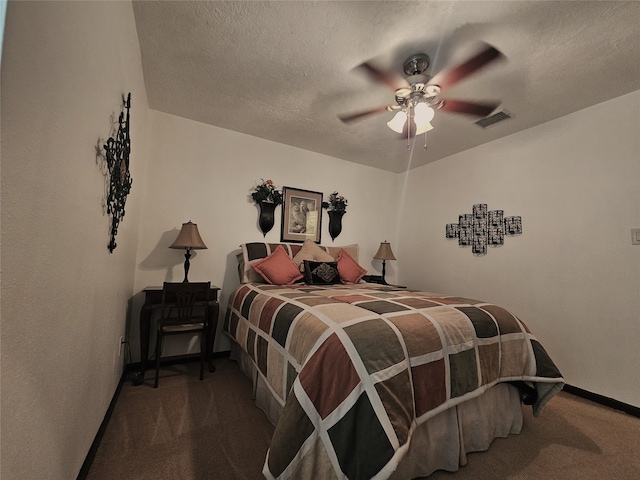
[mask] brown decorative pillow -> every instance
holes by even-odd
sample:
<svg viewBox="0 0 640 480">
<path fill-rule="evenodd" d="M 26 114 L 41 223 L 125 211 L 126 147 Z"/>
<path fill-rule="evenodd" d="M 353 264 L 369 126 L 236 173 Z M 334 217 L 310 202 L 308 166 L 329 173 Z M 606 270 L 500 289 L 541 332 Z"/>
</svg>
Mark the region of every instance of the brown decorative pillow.
<svg viewBox="0 0 640 480">
<path fill-rule="evenodd" d="M 304 266 L 302 261 L 307 260 L 319 262 L 332 262 L 336 260 L 320 246 L 309 239 L 304 241 L 301 250 L 292 258 L 294 262 L 300 269 L 302 272 Z"/>
<path fill-rule="evenodd" d="M 337 263 L 340 279 L 344 284 L 358 283 L 367 272 L 367 271 L 358 264 L 349 254 L 345 249 L 342 249 L 339 254 L 337 259 Z"/>
<path fill-rule="evenodd" d="M 307 260 L 303 260 L 305 282 L 309 285 L 329 285 L 341 283 L 337 262 L 318 262 Z"/>
<path fill-rule="evenodd" d="M 279 245 L 273 252 L 265 258 L 251 265 L 252 268 L 256 271 L 269 283 L 275 285 L 289 285 L 303 278 L 297 266 L 287 254 L 283 246 Z"/>
</svg>

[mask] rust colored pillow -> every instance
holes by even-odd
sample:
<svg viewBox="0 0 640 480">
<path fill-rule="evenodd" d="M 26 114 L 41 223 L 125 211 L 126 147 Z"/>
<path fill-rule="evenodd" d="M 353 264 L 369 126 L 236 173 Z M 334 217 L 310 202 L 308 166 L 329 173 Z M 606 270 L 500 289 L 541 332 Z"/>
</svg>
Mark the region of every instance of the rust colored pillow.
<svg viewBox="0 0 640 480">
<path fill-rule="evenodd" d="M 367 271 L 358 264 L 349 254 L 345 249 L 341 249 L 337 259 L 337 263 L 340 279 L 344 284 L 354 283 L 358 283 L 367 272 Z"/>
<path fill-rule="evenodd" d="M 257 272 L 269 283 L 275 285 L 289 285 L 303 278 L 303 276 L 297 266 L 289 256 L 280 244 L 269 256 L 251 265 L 252 268 Z"/>
</svg>

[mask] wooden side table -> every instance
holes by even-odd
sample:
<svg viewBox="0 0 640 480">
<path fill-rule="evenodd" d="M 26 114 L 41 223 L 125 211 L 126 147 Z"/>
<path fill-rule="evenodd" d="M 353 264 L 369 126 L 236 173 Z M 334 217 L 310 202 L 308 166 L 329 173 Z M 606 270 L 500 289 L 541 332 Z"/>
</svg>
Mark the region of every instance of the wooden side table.
<svg viewBox="0 0 640 480">
<path fill-rule="evenodd" d="M 378 284 L 387 285 L 391 287 L 400 288 L 408 288 L 405 286 L 388 284 L 384 280 L 382 276 L 374 275 L 366 275 L 361 279 L 369 283 L 374 283 Z"/>
<path fill-rule="evenodd" d="M 141 368 L 133 381 L 134 385 L 139 385 L 143 383 L 148 361 L 151 318 L 154 310 L 161 308 L 163 286 L 151 286 L 144 289 L 145 297 L 145 301 L 141 309 L 139 326 L 140 330 L 140 340 Z M 216 286 L 212 285 L 210 291 L 210 300 L 208 306 L 209 319 L 206 337 L 205 356 L 208 366 L 210 372 L 215 372 L 215 367 L 212 360 L 213 356 L 213 349 L 219 314 L 218 292 L 220 288 Z M 205 303 L 203 298 L 202 304 Z"/>
</svg>

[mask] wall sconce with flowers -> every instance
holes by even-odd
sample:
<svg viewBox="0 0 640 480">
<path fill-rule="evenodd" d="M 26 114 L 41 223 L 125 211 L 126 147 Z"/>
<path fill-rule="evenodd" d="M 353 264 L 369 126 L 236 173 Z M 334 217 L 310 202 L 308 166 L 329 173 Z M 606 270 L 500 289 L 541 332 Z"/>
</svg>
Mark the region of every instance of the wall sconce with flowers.
<svg viewBox="0 0 640 480">
<path fill-rule="evenodd" d="M 282 204 L 283 200 L 282 193 L 276 187 L 273 181 L 269 179 L 264 181 L 263 178 L 261 183 L 255 186 L 251 194 L 252 200 L 258 205 L 260 213 L 258 223 L 264 237 L 271 230 L 274 225 L 274 221 L 275 217 L 274 213 L 277 206 Z"/>
<path fill-rule="evenodd" d="M 335 190 L 329 197 L 329 201 L 322 202 L 322 207 L 327 210 L 329 217 L 329 233 L 333 241 L 341 233 L 342 227 L 342 218 L 346 212 L 348 201 L 345 197 L 341 195 Z"/>
</svg>

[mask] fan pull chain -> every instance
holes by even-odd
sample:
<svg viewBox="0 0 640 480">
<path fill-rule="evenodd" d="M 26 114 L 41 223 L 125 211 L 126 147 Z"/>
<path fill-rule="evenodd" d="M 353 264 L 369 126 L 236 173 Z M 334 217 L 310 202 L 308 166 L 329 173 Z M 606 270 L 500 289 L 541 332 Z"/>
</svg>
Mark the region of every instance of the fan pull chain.
<svg viewBox="0 0 640 480">
<path fill-rule="evenodd" d="M 406 122 L 407 128 L 407 149 L 409 152 L 410 148 L 410 138 L 411 120 L 412 116 L 411 115 L 411 105 L 410 103 L 407 109 L 408 113 Z"/>
</svg>

